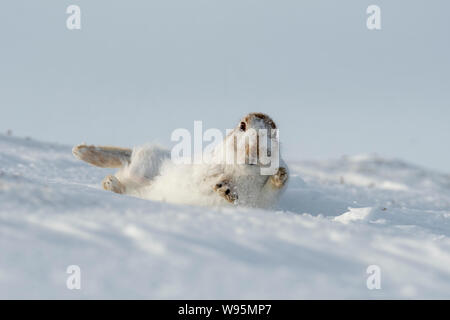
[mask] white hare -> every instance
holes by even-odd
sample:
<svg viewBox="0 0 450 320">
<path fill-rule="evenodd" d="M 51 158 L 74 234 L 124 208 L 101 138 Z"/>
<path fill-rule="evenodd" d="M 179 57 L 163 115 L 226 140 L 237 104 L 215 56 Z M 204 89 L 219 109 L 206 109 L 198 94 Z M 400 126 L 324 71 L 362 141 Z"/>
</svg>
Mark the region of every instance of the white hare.
<svg viewBox="0 0 450 320">
<path fill-rule="evenodd" d="M 272 149 L 268 149 L 274 142 L 272 133 L 277 127 L 270 117 L 261 113 L 250 113 L 242 119 L 232 132 L 208 154 L 203 157 L 209 159 L 208 163 L 196 164 L 177 164 L 172 161 L 170 151 L 157 146 L 136 147 L 131 149 L 112 147 L 85 145 L 78 145 L 73 148 L 73 153 L 76 157 L 93 165 L 104 168 L 118 168 L 117 174 L 106 176 L 102 183 L 104 189 L 123 194 L 127 194 L 147 199 L 186 204 L 203 205 L 241 205 L 255 207 L 269 207 L 273 206 L 287 185 L 288 175 L 287 167 L 280 157 L 277 150 L 277 166 L 271 174 L 263 174 L 262 168 L 267 168 L 267 164 L 262 164 L 260 158 L 262 154 L 270 155 Z M 256 143 L 249 143 L 248 134 L 251 130 L 259 131 L 264 128 L 268 134 L 266 143 L 262 142 L 260 136 L 256 135 Z M 243 155 L 244 162 L 229 161 L 228 154 L 239 154 Z M 252 155 L 256 155 L 256 161 L 250 161 Z"/>
</svg>

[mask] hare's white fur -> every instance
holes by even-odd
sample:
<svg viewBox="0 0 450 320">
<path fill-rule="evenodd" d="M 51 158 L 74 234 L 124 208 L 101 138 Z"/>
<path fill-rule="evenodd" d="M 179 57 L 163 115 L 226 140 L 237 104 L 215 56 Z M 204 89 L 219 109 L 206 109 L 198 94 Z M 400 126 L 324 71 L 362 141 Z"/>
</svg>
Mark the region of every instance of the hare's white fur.
<svg viewBox="0 0 450 320">
<path fill-rule="evenodd" d="M 272 175 L 261 175 L 262 166 L 259 162 L 254 165 L 229 163 L 225 160 L 225 154 L 243 152 L 246 156 L 267 151 L 261 148 L 264 144 L 260 143 L 252 145 L 247 142 L 241 126 L 244 122 L 246 131 L 251 128 L 256 130 L 263 129 L 271 130 L 276 128 L 275 123 L 266 115 L 258 113 L 251 113 L 242 119 L 236 128 L 209 154 L 204 154 L 203 158 L 209 160 L 201 164 L 175 164 L 170 158 L 170 151 L 158 146 L 149 146 L 135 147 L 132 151 L 127 149 L 116 149 L 112 147 L 98 147 L 81 145 L 74 147 L 73 152 L 76 157 L 95 165 L 103 167 L 112 167 L 111 163 L 119 169 L 115 175 L 106 177 L 103 182 L 104 189 L 147 199 L 176 203 L 211 206 L 234 205 L 241 205 L 255 207 L 272 207 L 277 201 L 279 196 L 285 189 L 288 176 L 286 164 L 279 158 L 279 169 Z M 113 152 L 116 162 L 107 157 Z M 251 149 L 260 147 L 258 151 Z M 130 152 L 126 156 L 123 152 Z"/>
</svg>

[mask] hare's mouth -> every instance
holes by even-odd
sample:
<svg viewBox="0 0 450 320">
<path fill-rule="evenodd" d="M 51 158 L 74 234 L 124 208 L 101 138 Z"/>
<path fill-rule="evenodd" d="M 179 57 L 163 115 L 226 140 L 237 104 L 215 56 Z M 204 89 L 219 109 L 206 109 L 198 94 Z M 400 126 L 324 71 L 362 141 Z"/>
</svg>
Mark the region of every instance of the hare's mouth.
<svg viewBox="0 0 450 320">
<path fill-rule="evenodd" d="M 258 164 L 256 163 L 246 163 L 247 166 L 258 166 Z"/>
</svg>

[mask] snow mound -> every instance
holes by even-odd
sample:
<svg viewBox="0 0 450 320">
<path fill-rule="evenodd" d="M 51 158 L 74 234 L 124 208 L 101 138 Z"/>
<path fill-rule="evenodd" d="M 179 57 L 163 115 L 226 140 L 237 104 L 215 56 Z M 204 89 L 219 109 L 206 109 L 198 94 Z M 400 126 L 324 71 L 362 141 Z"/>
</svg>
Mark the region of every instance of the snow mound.
<svg viewBox="0 0 450 320">
<path fill-rule="evenodd" d="M 290 183 L 276 211 L 241 208 L 208 209 L 203 207 L 184 206 L 144 200 L 103 191 L 99 182 L 112 171 L 88 166 L 72 157 L 71 147 L 0 135 L 0 298 L 137 298 L 208 299 L 247 298 L 251 299 L 354 298 L 450 298 L 450 177 L 399 161 L 368 155 L 325 161 L 288 162 L 291 173 Z M 69 290 L 66 286 L 68 265 L 78 265 L 81 269 L 81 290 Z M 378 265 L 381 270 L 381 290 L 369 290 L 366 285 L 369 265 Z"/>
</svg>

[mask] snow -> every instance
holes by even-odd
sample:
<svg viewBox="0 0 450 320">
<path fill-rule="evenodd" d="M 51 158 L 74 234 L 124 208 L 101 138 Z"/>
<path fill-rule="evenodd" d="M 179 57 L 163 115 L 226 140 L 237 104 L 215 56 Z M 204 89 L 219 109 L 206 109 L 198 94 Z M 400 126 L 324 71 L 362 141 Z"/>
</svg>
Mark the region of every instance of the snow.
<svg viewBox="0 0 450 320">
<path fill-rule="evenodd" d="M 0 298 L 54 298 L 73 299 L 86 298 L 233 299 L 388 298 L 450 298 L 450 176 L 415 166 L 406 162 L 369 155 L 342 158 L 337 160 L 288 162 L 291 174 L 289 185 L 276 211 L 242 208 L 210 208 L 180 205 L 145 200 L 103 191 L 99 182 L 112 171 L 92 167 L 74 158 L 71 153 L 71 147 L 0 135 Z M 69 290 L 66 286 L 68 265 L 78 265 L 81 269 L 81 290 Z M 366 285 L 369 265 L 378 265 L 381 270 L 381 289 L 369 290 Z"/>
</svg>

